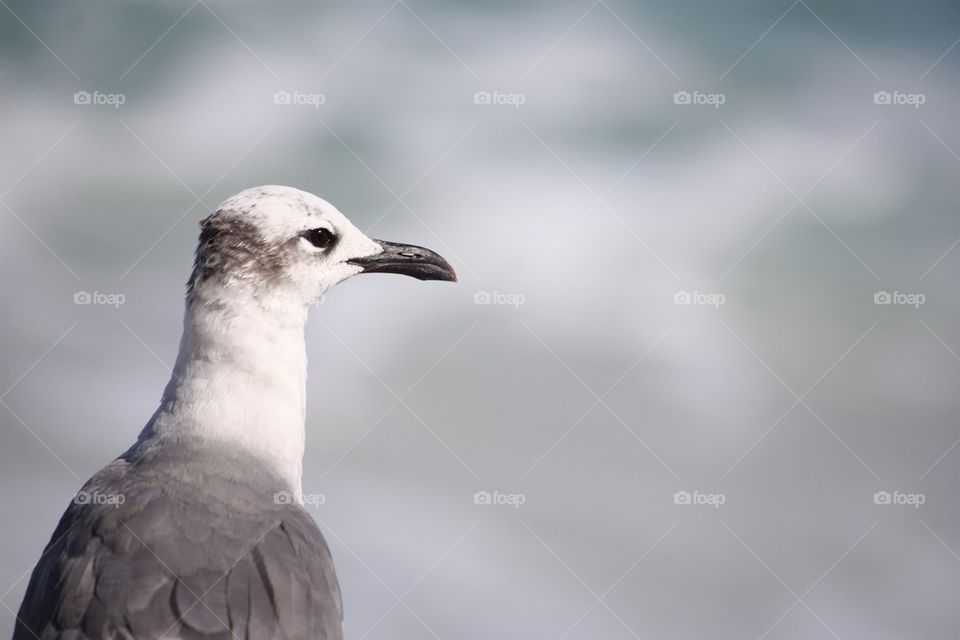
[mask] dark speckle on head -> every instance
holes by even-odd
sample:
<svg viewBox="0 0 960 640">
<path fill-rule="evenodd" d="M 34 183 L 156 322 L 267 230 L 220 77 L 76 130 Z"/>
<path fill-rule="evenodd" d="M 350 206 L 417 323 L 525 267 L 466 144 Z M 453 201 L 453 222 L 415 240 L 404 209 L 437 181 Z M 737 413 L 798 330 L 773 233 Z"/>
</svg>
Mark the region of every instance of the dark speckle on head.
<svg viewBox="0 0 960 640">
<path fill-rule="evenodd" d="M 306 214 L 310 214 L 311 212 L 310 208 L 304 200 L 303 198 L 298 196 L 296 199 L 296 203 L 300 210 Z"/>
<path fill-rule="evenodd" d="M 225 286 L 239 280 L 257 280 L 261 282 L 276 281 L 282 277 L 287 260 L 285 254 L 287 247 L 283 245 L 279 246 L 266 242 L 257 226 L 232 212 L 218 211 L 202 221 L 193 270 L 187 284 L 187 298 L 191 301 L 197 288 L 208 281 L 214 280 Z M 257 205 L 252 203 L 251 208 Z"/>
</svg>

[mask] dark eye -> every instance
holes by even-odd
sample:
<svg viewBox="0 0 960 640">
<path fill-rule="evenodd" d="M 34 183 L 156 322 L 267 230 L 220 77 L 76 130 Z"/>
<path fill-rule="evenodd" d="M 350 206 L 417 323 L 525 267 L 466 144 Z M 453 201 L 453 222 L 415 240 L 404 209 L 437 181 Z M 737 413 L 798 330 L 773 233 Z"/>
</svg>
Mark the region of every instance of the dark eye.
<svg viewBox="0 0 960 640">
<path fill-rule="evenodd" d="M 324 249 L 332 245 L 335 239 L 335 235 L 328 229 L 324 228 L 317 228 L 306 231 L 301 235 L 317 248 Z"/>
</svg>

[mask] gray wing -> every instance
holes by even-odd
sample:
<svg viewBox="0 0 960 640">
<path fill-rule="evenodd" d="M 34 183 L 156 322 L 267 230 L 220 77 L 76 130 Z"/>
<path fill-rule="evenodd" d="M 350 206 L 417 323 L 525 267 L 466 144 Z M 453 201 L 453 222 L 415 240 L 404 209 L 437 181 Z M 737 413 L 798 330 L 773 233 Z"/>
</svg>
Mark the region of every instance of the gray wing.
<svg viewBox="0 0 960 640">
<path fill-rule="evenodd" d="M 95 504 L 97 497 L 84 504 L 70 504 L 33 572 L 16 624 L 13 640 L 102 638 L 265 639 L 341 639 L 342 603 L 329 549 L 311 516 L 297 504 L 274 504 L 273 495 L 255 482 L 203 475 L 185 483 L 180 476 L 204 472 L 175 466 L 174 478 L 167 468 L 130 471 L 124 461 L 116 461 L 84 486 L 85 495 L 124 495 L 123 504 Z"/>
</svg>

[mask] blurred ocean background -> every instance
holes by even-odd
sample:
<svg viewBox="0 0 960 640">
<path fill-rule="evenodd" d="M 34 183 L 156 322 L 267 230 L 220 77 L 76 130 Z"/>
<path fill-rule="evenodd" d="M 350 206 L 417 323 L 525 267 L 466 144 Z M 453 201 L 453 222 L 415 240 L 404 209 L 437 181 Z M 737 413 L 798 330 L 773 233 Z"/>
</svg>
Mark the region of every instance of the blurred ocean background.
<svg viewBox="0 0 960 640">
<path fill-rule="evenodd" d="M 960 6 L 951 2 L 702 1 L 438 2 L 35 2 L 3 0 L 0 5 L 0 309 L 0 604 L 0 636 L 9 636 L 30 570 L 80 483 L 129 446 L 154 410 L 177 351 L 184 291 L 201 218 L 243 187 L 273 183 L 297 186 L 327 198 L 371 236 L 431 246 L 455 264 L 462 281 L 454 288 L 397 277 L 363 276 L 332 290 L 312 312 L 304 490 L 332 548 L 344 596 L 346 638 L 538 639 L 767 638 L 919 639 L 960 636 L 960 393 L 960 126 Z"/>
</svg>

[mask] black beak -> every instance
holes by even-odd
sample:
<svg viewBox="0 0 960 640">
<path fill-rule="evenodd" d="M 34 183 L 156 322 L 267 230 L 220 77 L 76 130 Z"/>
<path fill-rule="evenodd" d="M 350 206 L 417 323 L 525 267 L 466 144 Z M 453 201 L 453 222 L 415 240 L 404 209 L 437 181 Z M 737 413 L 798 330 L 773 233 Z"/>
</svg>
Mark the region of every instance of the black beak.
<svg viewBox="0 0 960 640">
<path fill-rule="evenodd" d="M 374 255 L 347 260 L 351 263 L 362 267 L 362 273 L 391 273 L 407 275 L 422 280 L 457 281 L 456 273 L 449 263 L 438 254 L 426 248 L 378 240 L 373 240 L 383 247 L 383 252 Z"/>
</svg>

